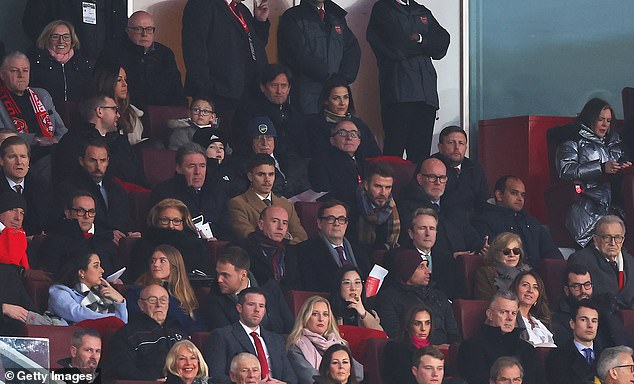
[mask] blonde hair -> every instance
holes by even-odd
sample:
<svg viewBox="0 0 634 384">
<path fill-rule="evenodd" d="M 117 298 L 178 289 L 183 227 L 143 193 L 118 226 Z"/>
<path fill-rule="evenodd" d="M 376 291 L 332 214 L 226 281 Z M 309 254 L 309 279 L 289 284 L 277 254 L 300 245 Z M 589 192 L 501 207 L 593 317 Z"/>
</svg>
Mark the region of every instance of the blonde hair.
<svg viewBox="0 0 634 384">
<path fill-rule="evenodd" d="M 160 226 L 159 219 L 161 214 L 163 210 L 170 208 L 178 210 L 183 218 L 184 227 L 186 227 L 195 233 L 196 233 L 196 230 L 192 220 L 191 215 L 187 206 L 180 200 L 171 198 L 167 198 L 162 200 L 152 207 L 149 212 L 147 218 L 147 223 L 148 227 L 158 228 Z"/>
<path fill-rule="evenodd" d="M 519 235 L 511 232 L 504 232 L 497 235 L 491 244 L 487 253 L 484 259 L 485 263 L 492 265 L 496 263 L 499 253 L 503 251 L 512 241 L 518 242 L 520 251 L 520 255 L 518 263 L 518 266 L 522 264 L 525 254 L 525 252 L 522 246 L 522 241 Z"/>
<path fill-rule="evenodd" d="M 330 303 L 326 298 L 319 296 L 312 296 L 303 303 L 296 318 L 295 324 L 287 339 L 287 347 L 289 347 L 296 344 L 302 336 L 302 332 L 307 326 L 307 324 L 312 314 L 315 303 L 325 303 L 327 306 L 329 314 L 329 320 L 327 328 L 324 335 L 329 335 L 333 334 L 347 346 L 347 342 L 341 338 L 333 312 Z"/>
<path fill-rule="evenodd" d="M 76 33 L 73 25 L 69 22 L 62 20 L 55 20 L 46 25 L 39 36 L 36 41 L 36 48 L 44 50 L 48 49 L 48 43 L 53 32 L 56 27 L 60 25 L 65 25 L 69 29 L 71 37 L 71 47 L 74 51 L 80 48 L 80 42 Z"/>
<path fill-rule="evenodd" d="M 165 244 L 157 246 L 152 253 L 158 252 L 162 253 L 168 260 L 170 264 L 170 273 L 167 279 L 167 286 L 166 288 L 170 295 L 175 297 L 180 303 L 181 308 L 188 313 L 191 318 L 195 320 L 194 310 L 198 308 L 199 304 L 197 300 L 193 289 L 189 282 L 186 272 L 185 265 L 181 254 L 175 247 Z M 136 283 L 143 286 L 154 284 L 162 285 L 162 282 L 152 277 L 151 272 L 147 271 L 137 279 Z"/>
<path fill-rule="evenodd" d="M 176 370 L 177 356 L 179 351 L 183 346 L 186 350 L 195 355 L 198 361 L 198 371 L 196 374 L 195 378 L 204 378 L 208 377 L 208 367 L 199 349 L 189 340 L 182 340 L 175 343 L 167 354 L 163 371 L 166 376 L 169 373 L 178 376 L 177 369 Z"/>
</svg>

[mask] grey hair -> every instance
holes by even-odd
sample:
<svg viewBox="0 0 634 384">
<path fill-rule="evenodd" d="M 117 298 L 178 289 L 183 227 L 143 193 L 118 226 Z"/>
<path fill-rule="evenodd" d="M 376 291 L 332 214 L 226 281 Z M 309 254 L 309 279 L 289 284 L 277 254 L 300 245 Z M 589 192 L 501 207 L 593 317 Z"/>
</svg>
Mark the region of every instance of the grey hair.
<svg viewBox="0 0 634 384">
<path fill-rule="evenodd" d="M 498 299 L 500 298 L 513 301 L 517 303 L 519 306 L 519 300 L 517 295 L 513 292 L 509 290 L 499 290 L 494 294 L 489 303 L 489 304 L 488 308 L 491 309 L 492 304 Z"/>
<path fill-rule="evenodd" d="M 430 208 L 421 207 L 414 210 L 411 221 L 409 224 L 409 229 L 413 229 L 414 225 L 414 220 L 419 216 L 420 216 L 424 215 L 433 217 L 435 220 L 437 224 L 438 222 L 438 215 L 436 211 L 434 209 Z"/>
<path fill-rule="evenodd" d="M 524 376 L 524 370 L 520 362 L 516 357 L 512 356 L 501 356 L 494 362 L 490 369 L 490 379 L 494 381 L 497 379 L 499 374 L 501 370 L 507 368 L 511 368 L 518 365 L 520 372 L 520 376 L 523 380 Z"/>
<path fill-rule="evenodd" d="M 231 372 L 235 375 L 239 374 L 238 369 L 238 364 L 242 361 L 248 359 L 254 359 L 254 361 L 258 362 L 258 366 L 259 366 L 259 362 L 258 358 L 254 355 L 250 353 L 246 352 L 242 352 L 233 357 L 230 364 L 230 372 Z"/>
<path fill-rule="evenodd" d="M 23 58 L 30 62 L 27 56 L 23 52 L 19 51 L 15 51 L 6 55 L 2 61 L 1 65 L 0 66 L 0 70 L 5 70 L 7 65 L 8 65 L 9 60 L 20 58 Z"/>
<path fill-rule="evenodd" d="M 621 345 L 616 347 L 606 348 L 601 354 L 597 363 L 597 374 L 602 383 L 604 383 L 608 375 L 610 370 L 618 365 L 618 359 L 620 354 L 632 355 L 633 353 L 632 348 L 625 346 Z"/>
<path fill-rule="evenodd" d="M 625 225 L 623 221 L 619 216 L 613 215 L 607 215 L 602 217 L 597 221 L 597 222 L 594 228 L 594 233 L 596 234 L 599 228 L 603 225 L 613 224 L 618 223 L 621 227 L 625 235 L 626 229 Z"/>
</svg>

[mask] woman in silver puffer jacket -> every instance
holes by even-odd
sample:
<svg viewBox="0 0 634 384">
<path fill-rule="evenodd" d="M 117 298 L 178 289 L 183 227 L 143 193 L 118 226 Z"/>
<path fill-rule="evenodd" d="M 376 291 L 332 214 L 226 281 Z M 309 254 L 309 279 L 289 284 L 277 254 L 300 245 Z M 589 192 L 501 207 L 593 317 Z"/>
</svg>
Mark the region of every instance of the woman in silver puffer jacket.
<svg viewBox="0 0 634 384">
<path fill-rule="evenodd" d="M 612 191 L 612 185 L 617 179 L 616 174 L 633 164 L 627 160 L 622 141 L 618 133 L 610 129 L 611 122 L 614 117 L 614 113 L 610 105 L 605 101 L 594 97 L 586 103 L 574 124 L 578 131 L 568 140 L 558 146 L 556 154 L 556 164 L 559 177 L 563 180 L 574 181 L 581 189 L 581 197 L 574 202 L 566 219 L 566 227 L 578 244 L 585 248 L 591 238 L 593 229 L 597 221 L 614 207 L 615 200 Z"/>
</svg>

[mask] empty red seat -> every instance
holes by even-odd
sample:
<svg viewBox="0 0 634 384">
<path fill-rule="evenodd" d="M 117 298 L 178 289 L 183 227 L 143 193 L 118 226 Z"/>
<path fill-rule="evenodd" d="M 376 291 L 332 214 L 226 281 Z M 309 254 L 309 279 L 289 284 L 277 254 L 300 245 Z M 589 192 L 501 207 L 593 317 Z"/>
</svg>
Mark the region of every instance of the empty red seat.
<svg viewBox="0 0 634 384">
<path fill-rule="evenodd" d="M 160 140 L 167 147 L 172 130 L 167 126 L 167 122 L 172 119 L 184 118 L 188 116 L 188 108 L 184 106 L 156 106 L 150 105 L 145 108 L 142 120 L 144 127 L 144 137 L 148 137 Z"/>
<path fill-rule="evenodd" d="M 226 241 L 220 240 L 219 241 L 207 242 L 207 247 L 209 258 L 209 264 L 213 270 L 215 270 L 216 262 L 221 251 L 230 243 Z"/>
<path fill-rule="evenodd" d="M 119 240 L 118 252 L 118 256 L 121 262 L 121 265 L 125 266 L 129 268 L 130 264 L 131 256 L 131 252 L 133 248 L 135 243 L 139 240 L 139 238 L 131 237 L 124 237 Z"/>
<path fill-rule="evenodd" d="M 60 326 L 38 325 L 25 325 L 22 336 L 29 337 L 50 339 L 49 347 L 50 361 L 51 368 L 61 368 L 63 367 L 57 362 L 62 359 L 70 357 L 70 348 L 72 335 L 82 328 L 75 326 Z"/>
<path fill-rule="evenodd" d="M 365 382 L 369 384 L 383 384 L 384 354 L 383 355 L 384 349 L 389 340 L 384 338 L 379 338 L 375 339 L 368 339 L 366 345 L 366 355 L 365 359 L 366 363 L 364 366 L 365 370 Z"/>
<path fill-rule="evenodd" d="M 475 273 L 484 263 L 484 259 L 482 256 L 474 255 L 471 256 L 467 255 L 461 255 L 456 258 L 457 264 L 457 269 L 460 281 L 464 282 L 462 297 L 470 299 L 474 297 L 474 287 Z"/>
<path fill-rule="evenodd" d="M 634 310 L 620 310 L 618 313 L 619 317 L 622 319 L 624 326 L 627 331 L 630 338 L 634 338 Z"/>
<path fill-rule="evenodd" d="M 563 293 L 563 288 L 562 277 L 567 265 L 567 260 L 549 259 L 542 259 L 538 271 L 544 283 L 546 292 L 550 306 L 552 307 L 557 304 L 561 300 Z"/>
<path fill-rule="evenodd" d="M 474 300 L 456 299 L 452 306 L 455 318 L 463 340 L 467 339 L 476 334 L 484 322 L 488 305 L 488 301 L 478 300 Z"/>
<path fill-rule="evenodd" d="M 141 155 L 144 173 L 149 186 L 153 188 L 160 183 L 173 177 L 175 173 L 176 164 L 175 151 L 165 149 L 149 148 L 141 148 Z"/>
<path fill-rule="evenodd" d="M 328 298 L 329 294 L 325 292 L 302 291 L 294 290 L 286 292 L 286 299 L 288 303 L 290 309 L 294 316 L 297 316 L 302 305 L 307 299 L 311 297 L 316 295 Z"/>
<path fill-rule="evenodd" d="M 338 328 L 343 339 L 347 341 L 349 345 L 348 345 L 355 359 L 365 366 L 367 365 L 366 356 L 367 342 L 372 339 L 388 339 L 387 334 L 383 331 L 372 329 L 355 326 L 345 325 L 340 325 Z"/>
<path fill-rule="evenodd" d="M 203 351 L 208 338 L 210 334 L 210 332 L 194 332 L 189 336 L 191 336 L 191 340 L 196 346 L 199 350 Z"/>
<path fill-rule="evenodd" d="M 317 202 L 296 202 L 294 205 L 301 223 L 307 234 L 309 238 L 318 237 L 317 218 L 317 214 L 321 203 Z"/>
</svg>

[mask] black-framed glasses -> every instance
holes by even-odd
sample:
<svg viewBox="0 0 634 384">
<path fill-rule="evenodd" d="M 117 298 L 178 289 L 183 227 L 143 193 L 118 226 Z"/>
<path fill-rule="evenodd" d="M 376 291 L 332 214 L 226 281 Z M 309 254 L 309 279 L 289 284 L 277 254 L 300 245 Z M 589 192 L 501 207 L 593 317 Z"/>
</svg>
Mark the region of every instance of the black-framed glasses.
<svg viewBox="0 0 634 384">
<path fill-rule="evenodd" d="M 176 218 L 160 217 L 158 220 L 160 224 L 164 225 L 168 225 L 171 223 L 175 225 L 176 226 L 183 224 L 183 221 L 185 221 L 181 218 Z"/>
<path fill-rule="evenodd" d="M 596 237 L 600 238 L 603 242 L 607 243 L 611 243 L 613 240 L 615 244 L 622 244 L 624 240 L 625 235 L 603 235 L 595 234 Z"/>
<path fill-rule="evenodd" d="M 117 106 L 99 106 L 99 108 L 108 109 L 112 109 L 117 113 L 119 113 L 119 107 Z"/>
<path fill-rule="evenodd" d="M 521 249 L 519 248 L 506 248 L 502 250 L 502 252 L 505 256 L 509 256 L 512 252 L 515 255 L 521 255 Z"/>
<path fill-rule="evenodd" d="M 426 179 L 429 182 L 435 183 L 438 182 L 441 184 L 445 184 L 446 183 L 448 179 L 447 175 L 424 174 L 423 174 L 422 174 Z"/>
<path fill-rule="evenodd" d="M 152 305 L 155 305 L 159 303 L 162 305 L 166 305 L 169 301 L 169 298 L 164 296 L 162 297 L 150 296 L 146 298 L 140 298 L 139 300 L 145 301 Z"/>
<path fill-rule="evenodd" d="M 634 373 L 634 364 L 629 364 L 625 365 L 619 365 L 612 368 L 629 368 L 630 370 L 630 372 Z"/>
<path fill-rule="evenodd" d="M 71 34 L 67 34 L 69 33 L 65 34 L 51 34 L 49 38 L 56 41 L 59 40 L 61 40 L 65 42 L 70 42 L 72 38 Z"/>
<path fill-rule="evenodd" d="M 337 130 L 333 135 L 332 133 L 332 137 L 338 136 L 346 138 L 360 138 L 360 132 L 358 131 L 349 131 L 341 129 Z"/>
<path fill-rule="evenodd" d="M 191 109 L 191 111 L 192 113 L 201 115 L 202 116 L 208 116 L 216 113 L 214 110 L 204 109 L 196 107 L 195 107 Z"/>
<path fill-rule="evenodd" d="M 79 208 L 74 207 L 70 209 L 73 212 L 78 216 L 83 216 L 88 215 L 88 217 L 95 217 L 96 215 L 96 211 L 94 208 L 92 209 L 87 210 L 83 208 L 79 207 Z"/>
<path fill-rule="evenodd" d="M 592 288 L 593 284 L 591 281 L 587 281 L 583 283 L 577 283 L 569 284 L 568 287 L 573 290 L 580 290 L 582 287 L 587 290 L 591 288 Z"/>
<path fill-rule="evenodd" d="M 152 34 L 156 31 L 156 27 L 145 27 L 137 26 L 131 27 L 133 26 L 128 26 L 127 28 L 135 33 L 140 34 L 144 33 L 148 34 Z"/>
<path fill-rule="evenodd" d="M 338 223 L 342 225 L 348 223 L 348 218 L 344 216 L 334 217 L 336 216 L 331 215 L 323 217 L 320 217 L 320 220 L 322 220 L 329 224 L 334 224 L 336 220 Z"/>
</svg>

